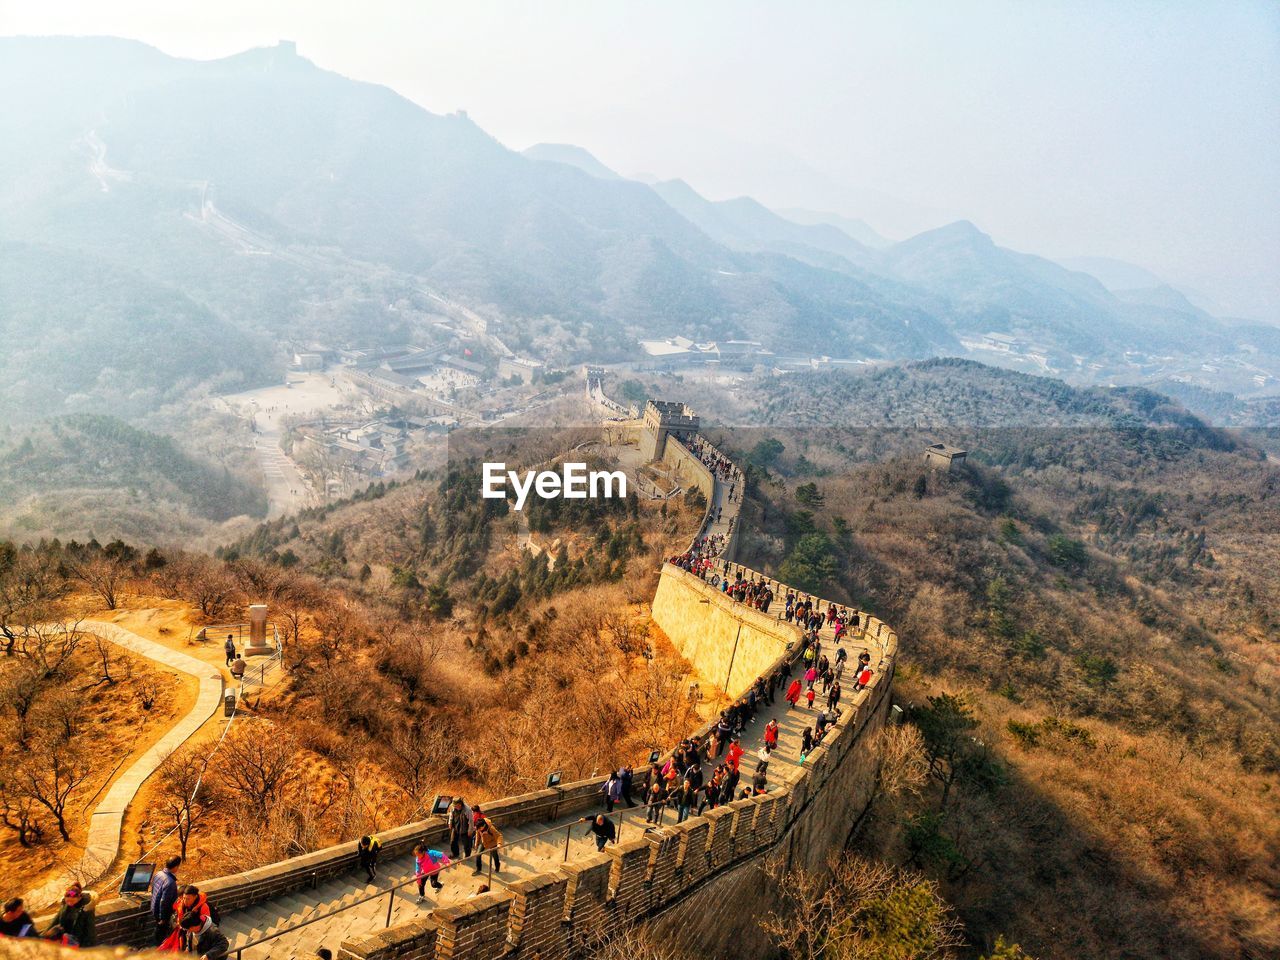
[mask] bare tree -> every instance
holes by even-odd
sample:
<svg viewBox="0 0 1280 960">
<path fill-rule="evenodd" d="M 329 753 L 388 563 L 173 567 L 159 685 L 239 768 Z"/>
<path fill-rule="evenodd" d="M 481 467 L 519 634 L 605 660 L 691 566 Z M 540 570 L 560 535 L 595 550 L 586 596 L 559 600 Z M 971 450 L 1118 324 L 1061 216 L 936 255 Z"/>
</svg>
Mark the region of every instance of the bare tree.
<svg viewBox="0 0 1280 960">
<path fill-rule="evenodd" d="M 49 737 L 65 742 L 73 741 L 78 732 L 79 722 L 83 714 L 85 703 L 85 694 L 69 685 L 61 685 L 52 688 L 49 693 L 42 698 L 35 712 L 37 726 Z"/>
<path fill-rule="evenodd" d="M 71 795 L 89 778 L 91 769 L 79 745 L 51 738 L 40 743 L 24 759 L 18 770 L 17 779 L 21 792 L 28 798 L 46 809 L 55 819 L 59 833 L 64 841 L 71 841 L 66 824 L 66 808 Z"/>
<path fill-rule="evenodd" d="M 178 587 L 181 598 L 194 605 L 207 620 L 217 620 L 227 612 L 238 595 L 238 587 L 235 579 L 220 562 L 208 558 L 189 556 L 180 563 L 181 576 L 178 582 Z"/>
<path fill-rule="evenodd" d="M 290 648 L 297 644 L 301 631 L 302 624 L 307 612 L 305 607 L 300 603 L 295 602 L 287 605 L 280 613 L 285 626 L 284 641 Z"/>
<path fill-rule="evenodd" d="M 941 960 L 962 943 L 961 927 L 934 882 L 920 875 L 882 863 L 847 855 L 832 861 L 830 875 L 801 869 L 777 873 L 773 875 L 781 900 L 781 908 L 765 917 L 760 924 L 784 953 L 796 960 L 880 960 L 889 956 L 901 960 Z"/>
<path fill-rule="evenodd" d="M 206 761 L 195 751 L 188 748 L 172 752 L 157 770 L 158 803 L 173 824 L 180 843 L 180 854 L 185 860 L 189 840 L 195 827 L 212 808 L 213 792 L 202 778 Z"/>
<path fill-rule="evenodd" d="M 228 791 L 260 809 L 270 807 L 300 776 L 301 747 L 291 735 L 266 720 L 248 720 L 234 727 L 224 740 L 217 766 L 218 779 Z"/>
<path fill-rule="evenodd" d="M 383 634 L 383 669 L 395 679 L 405 691 L 408 704 L 412 707 L 430 686 L 432 669 L 440 653 L 440 640 L 438 632 L 420 623 L 405 624 L 399 623 Z"/>
<path fill-rule="evenodd" d="M 30 744 L 32 712 L 43 690 L 46 678 L 44 669 L 34 662 L 15 666 L 0 678 L 0 706 L 12 714 L 14 718 L 14 739 L 21 750 L 27 750 Z"/>
<path fill-rule="evenodd" d="M 929 778 L 929 763 L 922 735 L 914 724 L 892 724 L 883 728 L 879 736 L 880 744 L 880 765 L 876 784 L 878 791 L 891 798 L 918 793 L 923 789 Z"/>
<path fill-rule="evenodd" d="M 185 558 L 180 555 L 169 559 L 162 565 L 150 568 L 148 572 L 149 579 L 161 596 L 172 599 L 182 598 L 182 585 L 187 572 Z"/>
<path fill-rule="evenodd" d="M 687 697 L 689 674 L 678 661 L 665 660 L 647 660 L 645 670 L 629 670 L 619 677 L 617 689 L 610 695 L 626 722 L 627 729 L 644 742 L 657 745 L 674 742 L 699 723 L 696 704 Z"/>
<path fill-rule="evenodd" d="M 834 887 L 830 877 L 814 871 L 794 870 L 774 874 L 772 879 L 782 897 L 783 909 L 769 913 L 759 924 L 786 956 L 799 960 L 822 960 L 846 957 L 845 944 L 855 935 L 853 925 L 842 922 L 847 914 L 847 907 Z"/>
<path fill-rule="evenodd" d="M 313 615 L 313 621 L 320 635 L 313 647 L 326 668 L 330 668 L 347 654 L 351 646 L 368 638 L 369 632 L 363 612 L 353 601 L 342 596 L 328 599 Z"/>
<path fill-rule="evenodd" d="M 240 558 L 228 565 L 228 570 L 243 594 L 254 602 L 276 601 L 290 589 L 290 573 L 278 566 L 247 558 Z"/>
<path fill-rule="evenodd" d="M 626 611 L 615 611 L 606 612 L 602 618 L 601 627 L 608 635 L 616 647 L 624 656 L 631 657 L 637 656 L 649 649 L 649 633 L 647 624 L 638 621 Z"/>
<path fill-rule="evenodd" d="M 323 592 L 311 578 L 305 577 L 290 571 L 289 577 L 279 595 L 276 608 L 284 626 L 283 639 L 287 647 L 296 646 L 299 642 L 303 625 L 311 610 L 320 605 L 323 599 Z"/>
<path fill-rule="evenodd" d="M 59 674 L 76 651 L 85 636 L 80 629 L 80 621 L 70 619 L 46 621 L 26 624 L 21 632 L 16 635 L 14 645 L 15 651 L 40 667 L 44 676 L 48 678 Z"/>
<path fill-rule="evenodd" d="M 103 683 L 113 685 L 117 682 L 111 673 L 113 652 L 111 643 L 100 636 L 94 635 L 94 642 L 97 654 L 101 675 L 95 685 Z"/>
<path fill-rule="evenodd" d="M 163 685 L 160 678 L 154 671 L 148 670 L 132 673 L 131 679 L 135 697 L 144 711 L 150 711 L 155 705 L 163 689 Z"/>
<path fill-rule="evenodd" d="M 37 817 L 37 804 L 30 795 L 15 779 L 15 770 L 0 771 L 0 823 L 14 832 L 21 847 L 28 848 L 40 842 L 43 836 L 43 828 Z"/>
<path fill-rule="evenodd" d="M 400 729 L 395 732 L 388 744 L 388 748 L 393 757 L 394 762 L 390 772 L 398 785 L 403 789 L 411 801 L 417 803 L 425 792 L 429 759 L 429 752 L 424 739 L 418 731 Z"/>
<path fill-rule="evenodd" d="M 55 618 L 57 603 L 66 596 L 70 586 L 58 558 L 51 550 L 15 550 L 11 548 L 0 552 L 0 638 L 6 655 L 13 655 L 19 635 L 25 632 L 28 625 Z"/>
<path fill-rule="evenodd" d="M 276 804 L 264 812 L 249 802 L 242 800 L 230 807 L 226 834 L 221 838 L 220 847 L 228 862 L 240 871 L 266 865 L 317 849 L 324 842 L 317 808 L 305 799 L 297 804 Z"/>
<path fill-rule="evenodd" d="M 73 562 L 71 566 L 73 574 L 101 599 L 107 610 L 115 610 L 123 596 L 125 586 L 132 573 L 132 560 L 127 551 L 96 550 Z"/>
<path fill-rule="evenodd" d="M 556 729 L 557 713 L 563 717 L 563 708 L 544 700 L 528 702 L 526 709 L 501 727 L 483 726 L 459 745 L 470 765 L 477 770 L 502 770 L 505 782 L 518 789 L 539 789 L 546 779 L 546 771 L 560 769 L 575 770 L 585 764 L 577 763 L 572 751 L 579 741 L 570 742 L 549 732 Z"/>
<path fill-rule="evenodd" d="M 581 938 L 583 954 L 595 960 L 695 960 L 695 954 L 669 943 L 656 940 L 642 931 L 632 926 L 628 926 L 604 936 L 591 931 Z"/>
<path fill-rule="evenodd" d="M 882 728 L 877 737 L 879 762 L 872 785 L 871 795 L 850 830 L 850 838 L 858 834 L 867 818 L 885 809 L 887 815 L 893 818 L 900 816 L 904 797 L 920 794 L 929 780 L 929 763 L 922 734 L 914 724 L 891 724 Z"/>
<path fill-rule="evenodd" d="M 323 503 L 329 500 L 329 481 L 333 479 L 341 480 L 345 490 L 352 472 L 352 454 L 322 445 L 307 443 L 294 460 L 308 470 L 320 492 Z"/>
</svg>

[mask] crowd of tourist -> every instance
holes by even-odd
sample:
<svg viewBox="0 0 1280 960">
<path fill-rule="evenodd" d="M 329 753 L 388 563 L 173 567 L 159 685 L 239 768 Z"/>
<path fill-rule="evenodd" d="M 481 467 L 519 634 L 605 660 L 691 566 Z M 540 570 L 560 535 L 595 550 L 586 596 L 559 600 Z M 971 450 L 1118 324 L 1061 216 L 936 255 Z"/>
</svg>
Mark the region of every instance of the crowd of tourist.
<svg viewBox="0 0 1280 960">
<path fill-rule="evenodd" d="M 708 469 L 714 478 L 724 483 L 737 484 L 742 483 L 742 472 L 733 462 L 718 451 L 709 441 L 699 436 L 695 436 L 688 448 Z"/>
<path fill-rule="evenodd" d="M 739 759 L 744 753 L 740 740 L 746 724 L 753 723 L 760 709 L 774 704 L 780 689 L 790 680 L 784 697 L 789 709 L 815 709 L 815 723 L 802 732 L 798 761 L 803 763 L 814 747 L 823 741 L 839 717 L 848 652 L 842 642 L 857 633 L 865 626 L 859 611 L 835 605 L 787 588 L 775 617 L 801 628 L 800 649 L 786 664 L 757 679 L 747 692 L 722 713 L 703 746 L 696 737 L 683 742 L 666 765 L 649 772 L 646 791 L 650 822 L 660 821 L 663 807 L 675 807 L 678 823 L 694 811 L 730 801 L 739 785 Z M 768 615 L 784 585 L 722 558 L 730 535 L 708 532 L 721 520 L 723 507 L 713 504 L 706 528 L 684 553 L 669 558 L 670 564 L 692 573 L 729 598 Z M 740 470 L 702 437 L 694 437 L 689 448 L 725 488 L 728 504 L 734 502 L 744 481 Z M 778 747 L 778 722 L 772 718 L 766 726 L 751 785 L 742 787 L 741 796 L 767 790 L 768 763 Z M 870 654 L 861 652 L 854 674 L 855 690 L 860 690 L 871 680 Z M 729 743 L 725 762 L 716 764 L 709 777 L 704 774 L 698 751 L 705 747 L 705 759 L 714 762 Z M 824 626 L 832 632 L 834 662 L 825 651 L 820 635 Z M 795 668 L 802 669 L 802 677 L 790 679 Z"/>
<path fill-rule="evenodd" d="M 170 858 L 152 880 L 149 910 L 153 945 L 157 950 L 187 952 L 203 960 L 221 960 L 230 952 L 229 940 L 218 927 L 218 911 L 196 886 L 180 884 L 177 876 L 183 858 L 176 856 Z M 41 937 L 71 948 L 86 948 L 98 945 L 94 896 L 77 882 L 69 886 L 58 909 L 42 930 L 31 917 L 20 897 L 6 901 L 0 921 L 0 937 Z"/>
</svg>

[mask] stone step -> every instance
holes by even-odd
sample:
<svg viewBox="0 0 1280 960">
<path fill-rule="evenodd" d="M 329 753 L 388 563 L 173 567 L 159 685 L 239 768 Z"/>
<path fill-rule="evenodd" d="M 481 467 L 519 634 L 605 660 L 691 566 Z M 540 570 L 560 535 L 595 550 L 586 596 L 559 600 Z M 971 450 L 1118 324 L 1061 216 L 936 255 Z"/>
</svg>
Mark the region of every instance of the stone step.
<svg viewBox="0 0 1280 960">
<path fill-rule="evenodd" d="M 285 894 L 276 900 L 277 905 L 285 916 L 289 925 L 306 919 L 315 912 L 316 905 L 303 899 L 295 894 Z"/>
<path fill-rule="evenodd" d="M 242 947 L 247 944 L 257 941 L 267 934 L 269 927 L 264 926 L 251 928 L 234 938 L 228 935 L 228 939 L 232 948 L 234 949 Z M 222 929 L 224 934 L 228 934 L 224 926 Z"/>
<path fill-rule="evenodd" d="M 243 943 L 259 937 L 279 920 L 279 909 L 272 900 L 240 910 L 223 918 L 221 929 L 232 940 Z"/>
</svg>

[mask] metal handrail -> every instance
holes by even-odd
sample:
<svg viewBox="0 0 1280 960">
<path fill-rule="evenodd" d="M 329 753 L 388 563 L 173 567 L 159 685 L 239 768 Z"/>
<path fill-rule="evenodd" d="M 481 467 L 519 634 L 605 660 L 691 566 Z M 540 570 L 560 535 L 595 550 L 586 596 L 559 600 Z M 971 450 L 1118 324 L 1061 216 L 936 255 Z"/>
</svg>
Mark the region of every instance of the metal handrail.
<svg viewBox="0 0 1280 960">
<path fill-rule="evenodd" d="M 247 668 L 239 683 L 242 690 L 246 685 L 266 686 L 265 678 L 268 672 L 274 673 L 278 667 L 282 667 L 283 661 L 283 651 L 280 647 L 266 659 Z M 255 666 L 257 677 L 253 677 Z"/>
</svg>

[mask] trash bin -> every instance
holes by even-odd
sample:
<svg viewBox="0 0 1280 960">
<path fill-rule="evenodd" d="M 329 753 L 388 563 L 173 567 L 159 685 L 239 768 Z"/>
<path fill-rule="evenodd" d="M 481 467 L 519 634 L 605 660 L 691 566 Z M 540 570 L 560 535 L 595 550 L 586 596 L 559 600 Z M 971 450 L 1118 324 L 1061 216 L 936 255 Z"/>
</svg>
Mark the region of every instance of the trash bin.
<svg viewBox="0 0 1280 960">
<path fill-rule="evenodd" d="M 224 697 L 224 712 L 225 716 L 230 717 L 234 714 L 236 706 L 236 693 L 228 691 Z"/>
</svg>

